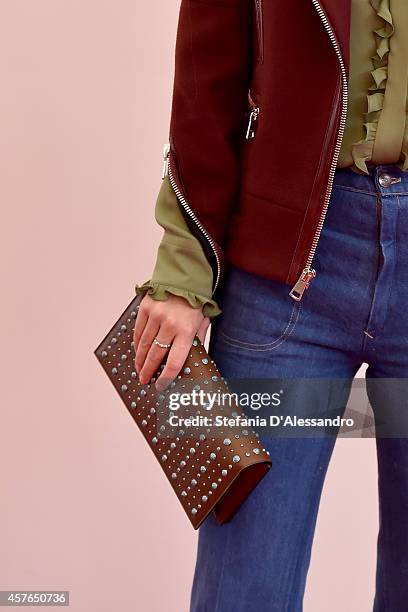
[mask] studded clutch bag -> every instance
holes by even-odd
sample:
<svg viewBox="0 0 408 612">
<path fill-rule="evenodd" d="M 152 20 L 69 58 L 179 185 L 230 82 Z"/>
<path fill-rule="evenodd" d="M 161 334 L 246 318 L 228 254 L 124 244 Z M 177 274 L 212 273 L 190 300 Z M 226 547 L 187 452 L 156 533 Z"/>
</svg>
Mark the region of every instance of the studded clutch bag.
<svg viewBox="0 0 408 612">
<path fill-rule="evenodd" d="M 220 525 L 230 520 L 238 508 L 267 472 L 272 464 L 268 451 L 262 447 L 258 434 L 245 425 L 247 418 L 236 402 L 225 381 L 199 339 L 195 337 L 184 365 L 178 376 L 164 392 L 157 392 L 154 383 L 164 365 L 165 359 L 148 384 L 141 385 L 134 367 L 133 329 L 141 296 L 135 296 L 94 352 L 96 356 L 158 461 L 193 527 L 197 529 L 212 511 Z"/>
</svg>

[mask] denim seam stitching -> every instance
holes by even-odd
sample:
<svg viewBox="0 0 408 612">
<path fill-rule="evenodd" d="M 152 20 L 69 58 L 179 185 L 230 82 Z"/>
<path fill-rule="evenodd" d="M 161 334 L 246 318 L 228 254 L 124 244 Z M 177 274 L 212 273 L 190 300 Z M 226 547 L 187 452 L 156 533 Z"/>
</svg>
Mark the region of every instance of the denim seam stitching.
<svg viewBox="0 0 408 612">
<path fill-rule="evenodd" d="M 223 337 L 224 342 L 229 345 L 257 352 L 264 352 L 275 349 L 281 344 L 292 334 L 294 329 L 296 326 L 301 310 L 301 303 L 297 303 L 293 306 L 290 319 L 284 331 L 279 338 L 268 344 L 257 344 L 259 345 L 244 342 L 233 338 L 227 335 L 223 330 L 219 330 L 219 334 Z M 294 320 L 294 313 L 296 309 L 297 314 Z"/>
<path fill-rule="evenodd" d="M 217 589 L 217 593 L 214 612 L 216 612 L 219 610 L 219 606 L 221 595 L 221 587 L 224 576 L 225 570 L 226 560 L 228 547 L 230 542 L 231 530 L 230 528 L 227 535 L 227 540 L 224 549 L 224 553 L 221 571 Z"/>
<path fill-rule="evenodd" d="M 349 191 L 366 194 L 366 195 L 370 195 L 375 197 L 377 196 L 377 192 L 373 191 L 373 192 L 366 190 L 361 189 L 350 186 L 343 185 L 338 183 L 333 184 L 333 188 L 337 188 Z"/>
</svg>

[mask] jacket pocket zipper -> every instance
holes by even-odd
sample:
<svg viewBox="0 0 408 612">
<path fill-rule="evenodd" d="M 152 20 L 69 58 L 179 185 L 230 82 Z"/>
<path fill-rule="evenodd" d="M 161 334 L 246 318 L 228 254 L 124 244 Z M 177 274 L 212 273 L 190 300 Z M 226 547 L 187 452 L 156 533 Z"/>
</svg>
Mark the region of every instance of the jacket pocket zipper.
<svg viewBox="0 0 408 612">
<path fill-rule="evenodd" d="M 247 129 L 246 134 L 246 141 L 254 138 L 256 134 L 256 126 L 260 112 L 260 107 L 254 100 L 250 91 L 248 94 L 249 103 L 251 111 L 249 117 Z"/>
<path fill-rule="evenodd" d="M 254 0 L 255 4 L 256 24 L 257 31 L 258 51 L 258 62 L 263 64 L 264 58 L 264 33 L 263 31 L 264 27 L 263 20 L 263 0 Z"/>
</svg>

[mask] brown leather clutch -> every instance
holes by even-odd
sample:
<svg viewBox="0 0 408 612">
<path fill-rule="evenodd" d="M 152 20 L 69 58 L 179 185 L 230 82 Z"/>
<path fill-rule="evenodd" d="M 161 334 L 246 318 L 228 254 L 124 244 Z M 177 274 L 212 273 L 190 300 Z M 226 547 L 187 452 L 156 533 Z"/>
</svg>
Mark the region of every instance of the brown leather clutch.
<svg viewBox="0 0 408 612">
<path fill-rule="evenodd" d="M 266 473 L 272 464 L 268 451 L 262 447 L 258 434 L 244 424 L 247 417 L 234 400 L 234 395 L 229 392 L 228 386 L 199 339 L 195 337 L 188 356 L 179 375 L 164 392 L 157 392 L 154 383 L 164 365 L 158 370 L 148 384 L 141 385 L 134 367 L 134 356 L 133 329 L 141 296 L 135 296 L 94 352 L 157 459 L 194 528 L 197 529 L 207 516 L 213 511 L 219 524 L 229 521 L 237 509 Z M 183 397 L 183 406 L 173 406 Z M 188 406 L 185 398 L 195 398 Z"/>
</svg>

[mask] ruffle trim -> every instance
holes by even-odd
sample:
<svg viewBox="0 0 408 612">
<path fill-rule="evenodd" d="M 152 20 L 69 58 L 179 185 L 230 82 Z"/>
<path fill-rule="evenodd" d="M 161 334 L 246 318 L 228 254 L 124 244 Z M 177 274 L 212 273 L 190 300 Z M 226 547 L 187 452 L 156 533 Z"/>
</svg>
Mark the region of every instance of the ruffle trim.
<svg viewBox="0 0 408 612">
<path fill-rule="evenodd" d="M 149 294 L 152 298 L 160 301 L 164 301 L 168 299 L 169 295 L 174 295 L 185 298 L 193 308 L 202 308 L 203 315 L 206 317 L 213 318 L 222 312 L 217 303 L 210 298 L 176 287 L 150 281 L 147 281 L 141 285 L 135 285 L 135 291 L 136 295 L 142 295 Z"/>
<path fill-rule="evenodd" d="M 378 123 L 383 106 L 385 90 L 388 76 L 388 57 L 390 49 L 390 39 L 395 30 L 390 9 L 390 0 L 370 0 L 370 4 L 377 14 L 384 22 L 383 26 L 373 31 L 376 41 L 376 53 L 371 57 L 373 68 L 370 73 L 373 81 L 372 85 L 368 87 L 367 102 L 367 111 L 364 115 L 364 119 L 365 137 L 352 145 L 351 152 L 354 163 L 362 172 L 369 174 L 366 163 L 372 158 L 373 149 L 377 131 Z"/>
</svg>

